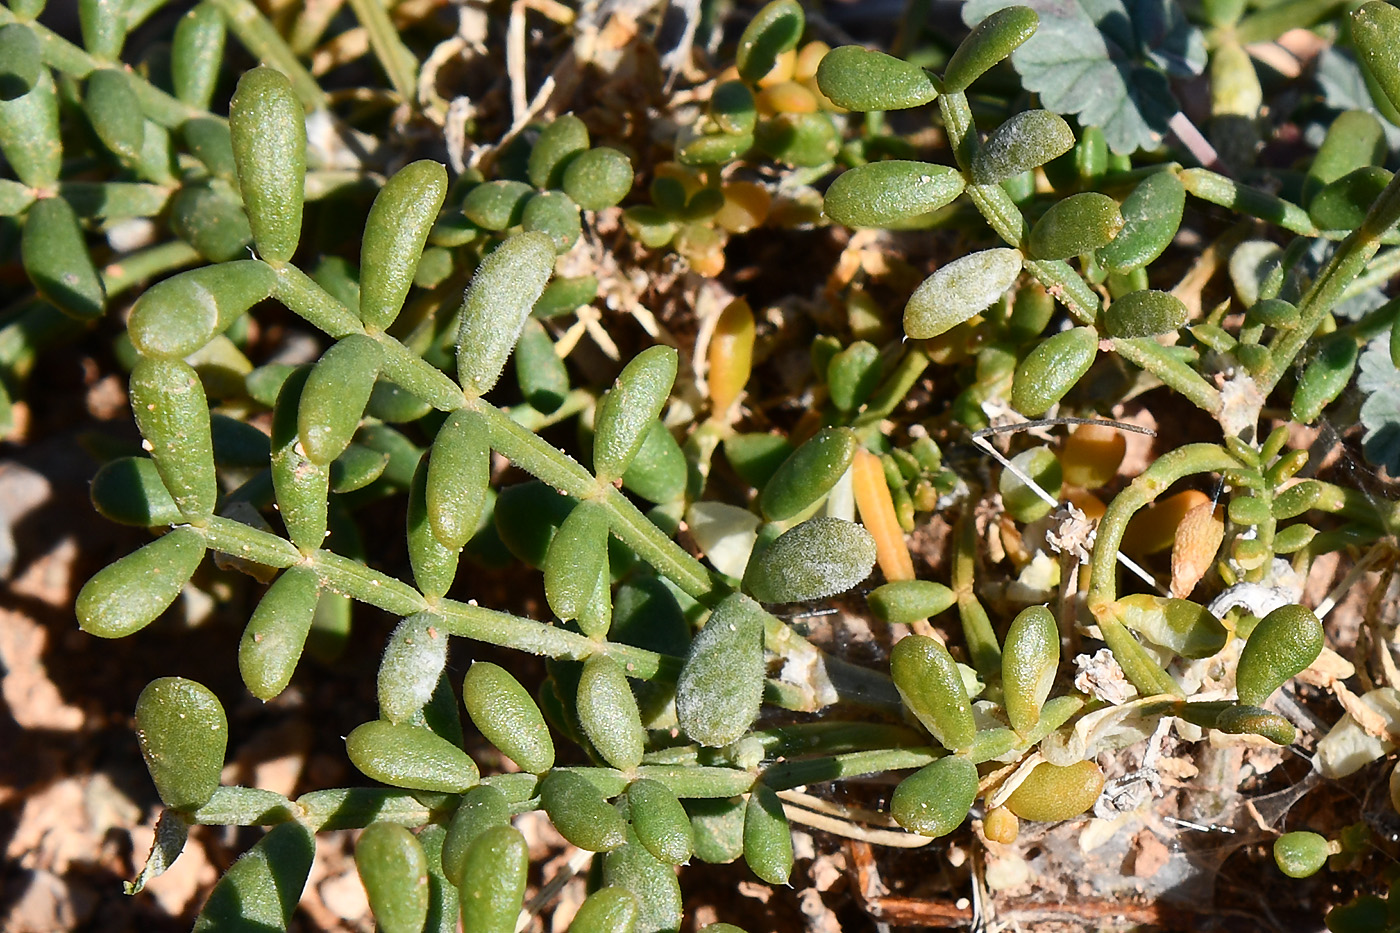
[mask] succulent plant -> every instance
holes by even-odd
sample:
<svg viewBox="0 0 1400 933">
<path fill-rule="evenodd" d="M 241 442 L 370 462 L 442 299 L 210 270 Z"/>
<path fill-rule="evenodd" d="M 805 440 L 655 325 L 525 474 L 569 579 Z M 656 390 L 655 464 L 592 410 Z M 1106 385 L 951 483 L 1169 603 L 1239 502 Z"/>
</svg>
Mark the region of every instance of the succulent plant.
<svg viewBox="0 0 1400 933">
<path fill-rule="evenodd" d="M 136 734 L 172 829 L 133 891 L 171 862 L 191 824 L 270 826 L 213 889 L 195 929 L 285 928 L 310 871 L 318 830 L 360 828 L 354 860 L 382 929 L 515 930 L 529 883 L 529 846 L 512 818 L 538 809 L 595 868 L 570 930 L 678 930 L 683 918 L 677 864 L 737 859 L 772 886 L 794 877 L 793 822 L 862 835 L 860 808 L 812 811 L 794 789 L 899 772 L 884 806 L 907 834 L 953 834 L 982 799 L 984 839 L 1013 845 L 1023 823 L 1074 820 L 1109 796 L 1099 758 L 1171 724 L 1182 738 L 1291 744 L 1300 725 L 1274 695 L 1328 656 L 1327 607 L 1304 607 L 1299 579 L 1326 552 L 1367 548 L 1360 570 L 1393 574 L 1395 509 L 1316 473 L 1298 432 L 1326 415 L 1357 412 L 1380 447 L 1400 420 L 1396 303 L 1377 290 L 1400 268 L 1400 185 L 1383 166 L 1385 127 L 1363 109 L 1337 115 L 1301 175 L 1280 186 L 1135 151 L 1158 130 L 1142 87 L 1161 78 L 1163 48 L 1212 77 L 1217 117 L 1258 115 L 1245 43 L 1274 37 L 1311 13 L 1208 2 L 1139 49 L 1100 85 L 1125 98 L 1137 124 L 1067 98 L 1032 42 L 1068 28 L 1049 5 L 968 4 L 974 25 L 937 70 L 910 56 L 823 42 L 796 0 L 767 3 L 712 61 L 668 119 L 629 134 L 606 108 L 519 104 L 497 145 L 471 126 L 476 159 L 397 135 L 372 157 L 336 153 L 365 135 L 305 60 L 327 23 L 270 20 L 245 0 L 205 0 L 172 28 L 168 73 L 123 62 L 123 38 L 156 4 L 81 3 L 82 48 L 52 31 L 16 0 L 0 16 L 0 227 L 34 289 L 0 325 L 0 376 L 16 392 L 41 350 L 102 326 L 116 337 L 141 447 L 105 462 L 91 485 L 97 511 L 155 536 L 87 581 L 74 606 L 82 630 L 101 639 L 137 635 L 193 585 L 206 554 L 266 584 L 236 644 L 243 686 L 264 702 L 317 673 L 302 662 L 320 635 L 347 643 L 352 601 L 400 619 L 381 652 L 375 717 L 345 736 L 345 756 L 374 786 L 312 791 L 296 799 L 219 782 L 230 730 L 222 699 L 194 680 L 162 676 L 136 700 Z M 764 229 L 826 229 L 841 246 L 829 278 L 781 302 L 745 297 L 729 246 Z M 427 55 L 376 0 L 349 4 L 404 126 L 433 120 Z M 1338 777 L 1389 754 L 1400 715 L 1393 682 L 1359 696 L 1317 749 L 1322 772 Z M 1113 406 L 1160 387 L 1169 404 L 1220 428 L 1123 477 L 1127 441 Z M 1400 16 L 1374 0 L 1344 18 L 1381 112 L 1400 107 Z M 836 598 L 865 602 L 886 659 L 876 670 L 844 658 L 781 608 Z M 461 566 L 515 563 L 539 569 L 547 620 L 477 602 L 486 589 Z M 618 267 L 628 261 L 654 280 L 686 275 L 696 327 L 647 311 Z M 1214 227 L 1186 211 L 1187 198 L 1269 238 L 1225 234 L 1185 275 L 1174 241 Z M 1301 879 L 1343 849 L 1315 833 L 1291 832 L 1273 847 L 1280 869 Z M 274 321 L 315 341 L 306 361 L 273 360 L 249 336 Z M 240 74 L 223 118 L 214 106 L 228 32 L 260 65 Z M 1101 641 L 1127 693 L 1117 698 L 1070 675 Z M 906 535 L 941 515 L 948 554 L 916 561 Z M 403 545 L 372 535 L 382 499 L 402 507 Z M 1023 109 L 1024 94 L 969 94 L 1016 72 L 1046 109 Z M 1201 291 L 1218 266 L 1229 273 L 1234 295 L 1208 308 Z M 114 227 L 135 219 L 156 232 L 126 251 Z M 922 265 L 931 230 L 943 245 L 931 269 Z M 1152 575 L 1170 549 L 1169 588 Z"/>
</svg>

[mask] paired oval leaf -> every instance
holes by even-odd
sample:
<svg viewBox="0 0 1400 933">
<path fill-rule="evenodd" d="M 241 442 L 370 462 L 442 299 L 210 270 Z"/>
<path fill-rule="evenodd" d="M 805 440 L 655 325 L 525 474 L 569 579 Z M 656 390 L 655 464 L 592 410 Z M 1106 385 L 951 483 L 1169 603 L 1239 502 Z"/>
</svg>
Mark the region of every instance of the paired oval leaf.
<svg viewBox="0 0 1400 933">
<path fill-rule="evenodd" d="M 989 307 L 1014 283 L 1022 268 L 1023 258 L 1019 249 L 996 248 L 972 253 L 943 266 L 924 281 L 911 296 L 904 310 L 904 330 L 911 338 L 922 339 L 937 337 Z"/>
<path fill-rule="evenodd" d="M 966 818 L 978 791 L 978 776 L 976 767 L 969 759 L 956 755 L 951 755 L 933 762 L 901 781 L 891 798 L 890 811 L 895 820 L 908 831 L 935 838 L 946 835 L 958 827 Z"/>
<path fill-rule="evenodd" d="M 1098 350 L 1098 335 L 1092 327 L 1076 327 L 1053 336 L 1040 343 L 1016 368 L 1012 389 L 1011 405 L 1024 416 L 1035 417 L 1042 415 L 1063 398 L 1087 372 L 1093 362 Z"/>
<path fill-rule="evenodd" d="M 490 483 L 490 453 L 487 428 L 480 415 L 468 409 L 459 409 L 450 415 L 439 430 L 429 455 L 425 494 L 427 512 L 434 535 L 443 546 L 452 549 L 461 548 L 475 533 L 481 519 Z"/>
<path fill-rule="evenodd" d="M 814 600 L 844 592 L 868 577 L 875 563 L 876 549 L 874 539 L 862 526 L 838 518 L 818 517 L 802 523 L 785 532 L 751 559 L 744 576 L 744 586 L 758 601 L 772 603 Z"/>
<path fill-rule="evenodd" d="M 20 252 L 24 270 L 40 295 L 69 316 L 80 321 L 89 321 L 101 318 L 105 311 L 106 296 L 105 289 L 87 247 L 84 234 L 77 217 L 67 200 L 60 196 L 39 199 L 26 211 L 20 246 Z"/>
<path fill-rule="evenodd" d="M 255 304 L 270 296 L 277 280 L 275 272 L 265 263 L 256 259 L 221 263 L 177 274 L 152 286 L 141 295 L 132 310 L 128 325 L 128 332 L 135 347 L 144 355 L 182 358 L 200 349 Z"/>
<path fill-rule="evenodd" d="M 1272 854 L 1277 865 L 1284 874 L 1292 878 L 1304 878 L 1315 874 L 1325 863 L 1332 852 L 1325 837 L 1313 832 L 1303 831 L 1296 831 L 1283 834 L 1276 839 L 1272 848 Z"/>
<path fill-rule="evenodd" d="M 344 452 L 359 425 L 375 383 L 383 357 L 383 351 L 375 340 L 363 334 L 352 334 L 340 340 L 326 351 L 311 371 L 302 390 L 298 407 L 298 432 L 305 455 L 314 464 L 325 466 Z"/>
<path fill-rule="evenodd" d="M 1042 708 L 1052 688 L 1060 657 L 1059 631 L 1053 613 L 1045 606 L 1033 606 L 1019 612 L 1006 634 L 1002 657 L 1002 675 L 1005 711 L 1012 726 L 1020 735 L 1028 735 L 1039 722 Z"/>
<path fill-rule="evenodd" d="M 569 930 L 573 933 L 632 933 L 636 928 L 639 907 L 637 899 L 631 892 L 619 887 L 609 887 L 599 888 L 587 897 L 570 923 Z"/>
<path fill-rule="evenodd" d="M 877 617 L 886 622 L 909 623 L 934 616 L 950 608 L 956 601 L 956 596 L 950 588 L 934 581 L 914 580 L 905 580 L 885 584 L 872 591 L 867 598 L 870 607 Z"/>
<path fill-rule="evenodd" d="M 482 933 L 514 933 L 523 904 L 529 865 L 528 846 L 522 834 L 512 826 L 498 826 L 485 830 L 472 844 L 465 859 L 459 893 L 462 929 Z"/>
<path fill-rule="evenodd" d="M 208 802 L 218 787 L 228 740 L 228 722 L 222 706 L 213 692 L 200 683 L 180 677 L 167 677 L 152 681 L 139 695 L 135 711 L 135 725 L 142 753 L 158 793 L 166 805 L 178 810 L 192 810 Z"/>
<path fill-rule="evenodd" d="M 690 819 L 675 793 L 658 780 L 640 778 L 629 784 L 626 793 L 627 809 L 631 825 L 638 839 L 655 858 L 666 864 L 682 864 L 688 862 L 694 849 L 694 836 Z"/>
<path fill-rule="evenodd" d="M 606 147 L 598 147 L 582 153 L 570 160 L 564 173 L 562 184 L 564 193 L 584 210 L 597 211 L 614 206 L 622 201 L 631 189 L 634 175 L 633 167 L 628 157 L 618 150 Z"/>
<path fill-rule="evenodd" d="M 581 672 L 576 697 L 577 716 L 589 740 L 608 763 L 619 770 L 629 771 L 641 764 L 646 738 L 639 709 L 622 666 L 605 655 L 595 654 L 586 661 Z"/>
<path fill-rule="evenodd" d="M 891 227 L 921 216 L 948 205 L 962 193 L 965 183 L 962 173 L 950 167 L 915 161 L 889 160 L 859 166 L 843 173 L 827 189 L 823 210 L 833 221 L 852 227 Z"/>
<path fill-rule="evenodd" d="M 1076 816 L 1092 807 L 1104 785 L 1104 773 L 1094 761 L 1082 761 L 1066 766 L 1060 766 L 1045 762 L 1039 763 L 1005 801 L 1006 808 L 1022 819 L 1050 822 L 1062 821 Z"/>
<path fill-rule="evenodd" d="M 1158 172 L 1143 180 L 1124 200 L 1120 208 L 1124 225 L 1110 242 L 1097 250 L 1096 256 L 1099 262 L 1111 272 L 1120 274 L 1145 266 L 1157 258 L 1171 242 L 1181 224 L 1185 200 L 1185 188 L 1174 172 Z"/>
<path fill-rule="evenodd" d="M 849 469 L 859 444 L 854 432 L 848 428 L 823 428 L 790 454 L 764 486 L 760 501 L 762 512 L 770 521 L 784 521 L 805 513 L 822 499 Z"/>
<path fill-rule="evenodd" d="M 448 641 L 447 632 L 441 628 L 441 619 L 433 613 L 421 612 L 402 620 L 391 635 L 382 656 L 377 679 L 377 691 L 381 718 L 391 722 L 401 722 L 409 719 L 431 700 L 446 664 Z"/>
<path fill-rule="evenodd" d="M 448 826 L 442 852 L 442 867 L 444 876 L 455 886 L 461 886 L 468 851 L 476 838 L 490 828 L 510 825 L 510 805 L 504 793 L 495 787 L 483 784 L 472 788 L 464 794 Z"/>
<path fill-rule="evenodd" d="M 944 85 L 946 92 L 952 93 L 964 91 L 981 75 L 1007 57 L 1033 35 L 1039 24 L 1039 17 L 1033 9 L 1025 6 L 1009 6 L 993 13 L 976 25 L 955 51 L 945 68 Z"/>
<path fill-rule="evenodd" d="M 553 768 L 555 752 L 548 728 L 538 706 L 525 688 L 505 669 L 492 663 L 478 661 L 473 663 L 464 680 L 462 691 L 464 705 L 481 734 L 524 770 L 538 774 Z"/>
<path fill-rule="evenodd" d="M 1013 115 L 995 129 L 972 158 L 971 171 L 974 182 L 981 185 L 997 184 L 1039 167 L 1071 150 L 1075 144 L 1073 132 L 1061 116 L 1046 110 L 1027 110 Z M 985 19 L 978 28 L 990 21 Z"/>
<path fill-rule="evenodd" d="M 457 344 L 458 377 L 465 391 L 472 397 L 480 396 L 495 385 L 518 338 L 526 318 L 543 291 L 553 269 L 555 254 L 552 242 L 544 233 L 528 232 L 510 237 L 481 262 L 466 292 Z"/>
<path fill-rule="evenodd" d="M 461 793 L 478 784 L 479 773 L 475 763 L 462 749 L 427 728 L 407 723 L 394 723 L 380 720 L 365 723 L 355 728 L 346 739 L 347 754 L 354 766 L 367 776 L 383 783 L 402 788 L 449 793 Z"/>
<path fill-rule="evenodd" d="M 1109 336 L 1120 339 L 1130 339 L 1152 337 L 1172 332 L 1184 325 L 1188 317 L 1188 310 L 1182 301 L 1169 292 L 1145 289 L 1128 293 L 1114 300 L 1103 314 L 1104 328 Z"/>
<path fill-rule="evenodd" d="M 706 624 L 695 637 L 677 683 L 675 705 L 681 727 L 691 739 L 705 746 L 724 746 L 743 736 L 758 715 L 764 683 L 763 641 L 765 613 L 754 601 L 740 594 L 731 594 L 716 607 Z"/>
<path fill-rule="evenodd" d="M 307 567 L 293 566 L 283 571 L 263 596 L 248 622 L 239 644 L 238 663 L 243 681 L 253 695 L 265 701 L 278 696 L 290 681 L 303 650 L 313 622 L 320 595 L 319 573 Z"/>
<path fill-rule="evenodd" d="M 1294 420 L 1306 425 L 1317 419 L 1323 409 L 1337 398 L 1349 383 L 1356 366 L 1359 353 L 1356 340 L 1350 333 L 1338 332 L 1322 338 L 1313 357 L 1308 362 L 1299 381 L 1291 402 L 1291 412 Z"/>
<path fill-rule="evenodd" d="M 1324 645 L 1324 633 L 1321 623 L 1313 612 L 1300 605 L 1286 605 L 1271 611 L 1253 629 L 1241 653 L 1236 672 L 1237 694 L 1242 704 L 1259 707 L 1286 681 L 1307 668 L 1317 659 Z"/>
<path fill-rule="evenodd" d="M 857 46 L 843 46 L 832 50 L 823 57 L 816 72 L 816 79 L 821 92 L 833 103 L 845 109 L 859 112 L 907 109 L 929 103 L 937 97 L 937 87 L 929 74 L 921 67 L 881 52 Z"/>
<path fill-rule="evenodd" d="M 387 822 L 375 822 L 365 829 L 355 845 L 354 858 L 378 928 L 385 933 L 421 933 L 429 911 L 429 876 L 427 856 L 413 833 L 401 825 Z"/>
<path fill-rule="evenodd" d="M 531 185 L 540 189 L 559 188 L 562 184 L 565 171 L 571 161 L 589 149 L 590 141 L 588 129 L 582 120 L 573 114 L 562 114 L 550 122 L 540 133 L 531 149 L 527 165 L 527 174 Z"/>
<path fill-rule="evenodd" d="M 301 230 L 306 166 L 306 138 L 305 113 L 287 77 L 271 67 L 262 66 L 244 73 L 230 102 L 229 125 L 240 190 L 259 254 L 268 261 L 288 262 L 297 248 Z"/>
<path fill-rule="evenodd" d="M 780 799 L 772 789 L 759 783 L 750 794 L 745 810 L 743 837 L 744 858 L 749 867 L 762 880 L 773 885 L 787 885 L 794 862 L 794 852 L 790 827 Z"/>
<path fill-rule="evenodd" d="M 891 676 L 904 703 L 920 722 L 941 745 L 955 751 L 968 748 L 977 732 L 970 700 L 959 669 L 946 648 L 935 639 L 924 635 L 909 635 L 897 642 L 890 654 Z"/>
<path fill-rule="evenodd" d="M 805 27 L 805 18 L 801 6 L 794 0 L 773 0 L 757 12 L 742 34 L 736 51 L 735 64 L 741 78 L 749 82 L 756 82 L 770 72 L 776 63 L 778 56 L 795 48 Z"/>
<path fill-rule="evenodd" d="M 360 280 L 360 318 L 366 325 L 381 330 L 388 327 L 397 316 L 411 286 L 430 231 L 444 202 L 447 186 L 447 172 L 439 162 L 421 159 L 402 168 L 387 180 L 372 204 L 365 225 L 361 249 L 362 265 Z"/>
<path fill-rule="evenodd" d="M 622 476 L 641 447 L 647 430 L 660 414 L 675 380 L 678 364 L 678 355 L 672 347 L 654 346 L 640 353 L 623 369 L 612 388 L 600 402 L 595 423 L 593 463 L 595 472 L 601 481 L 609 482 Z"/>
<path fill-rule="evenodd" d="M 1116 201 L 1106 195 L 1096 192 L 1083 192 L 1061 200 L 1052 205 L 1033 226 L 1028 241 L 1029 252 L 1038 259 L 1066 259 L 1079 255 L 1093 252 L 1113 240 L 1125 223 Z"/>
<path fill-rule="evenodd" d="M 589 851 L 606 852 L 623 845 L 627 839 L 626 822 L 592 782 L 572 771 L 556 769 L 548 773 L 541 781 L 539 791 L 542 806 L 560 833 L 571 843 Z"/>
<path fill-rule="evenodd" d="M 130 396 L 133 413 L 165 487 L 185 516 L 206 516 L 212 513 L 218 497 L 208 403 L 198 375 L 192 367 L 178 359 L 147 358 L 141 361 L 131 373 Z"/>
<path fill-rule="evenodd" d="M 205 538 L 191 527 L 180 527 L 104 568 L 89 580 L 78 594 L 75 609 L 80 627 L 90 634 L 104 638 L 117 638 L 132 634 L 150 623 L 171 605 L 202 560 L 205 549 Z"/>
</svg>

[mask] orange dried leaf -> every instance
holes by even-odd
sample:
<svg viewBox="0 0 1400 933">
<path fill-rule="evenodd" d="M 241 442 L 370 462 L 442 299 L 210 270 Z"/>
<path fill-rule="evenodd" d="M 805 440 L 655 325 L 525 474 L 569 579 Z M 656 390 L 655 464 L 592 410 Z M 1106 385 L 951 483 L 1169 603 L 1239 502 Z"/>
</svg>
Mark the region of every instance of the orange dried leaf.
<svg viewBox="0 0 1400 933">
<path fill-rule="evenodd" d="M 1198 490 L 1187 490 L 1149 505 L 1130 520 L 1124 534 L 1122 550 L 1137 554 L 1151 554 L 1167 549 L 1174 543 L 1177 528 L 1188 511 L 1201 505 L 1210 503 L 1210 497 Z"/>
<path fill-rule="evenodd" d="M 878 565 L 889 582 L 915 579 L 913 563 L 904 534 L 899 524 L 880 458 L 862 448 L 856 452 L 852 467 L 852 489 L 862 523 L 875 540 Z"/>
<path fill-rule="evenodd" d="M 1172 549 L 1172 565 L 1171 596 L 1186 599 L 1212 565 L 1224 537 L 1223 510 L 1207 502 L 1196 506 L 1185 514 L 1176 529 Z"/>
<path fill-rule="evenodd" d="M 1125 456 L 1127 444 L 1125 436 L 1122 431 L 1107 425 L 1081 424 L 1069 436 L 1060 455 L 1065 482 L 1088 489 L 1098 488 L 1113 480 Z"/>
<path fill-rule="evenodd" d="M 708 348 L 708 383 L 714 418 L 723 420 L 729 416 L 750 376 L 755 335 L 755 322 L 751 308 L 744 298 L 736 298 L 721 312 Z"/>
</svg>

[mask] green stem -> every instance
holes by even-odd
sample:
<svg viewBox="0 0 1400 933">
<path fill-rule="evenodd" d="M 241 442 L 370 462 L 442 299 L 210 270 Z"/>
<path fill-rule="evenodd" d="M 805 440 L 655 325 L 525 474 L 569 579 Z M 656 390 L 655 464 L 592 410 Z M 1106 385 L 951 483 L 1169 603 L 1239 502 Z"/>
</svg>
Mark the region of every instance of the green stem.
<svg viewBox="0 0 1400 933">
<path fill-rule="evenodd" d="M 436 819 L 445 820 L 449 814 L 435 813 L 412 792 L 374 788 L 338 788 L 307 793 L 296 799 L 295 804 L 302 809 L 302 820 L 314 831 L 361 828 L 377 821 L 391 822 L 410 827 L 421 826 Z"/>
<path fill-rule="evenodd" d="M 755 782 L 755 776 L 750 771 L 731 768 L 696 766 L 643 765 L 637 768 L 637 777 L 657 780 L 666 785 L 677 797 L 685 799 L 702 798 L 716 799 L 733 797 L 748 792 Z"/>
<path fill-rule="evenodd" d="M 532 432 L 537 432 L 565 421 L 583 411 L 596 402 L 597 395 L 588 389 L 576 388 L 570 390 L 558 408 L 546 415 L 528 404 L 520 404 L 509 409 L 507 413 L 511 420 Z"/>
<path fill-rule="evenodd" d="M 363 326 L 357 317 L 297 267 L 289 263 L 273 267 L 277 277 L 277 284 L 272 294 L 289 309 L 336 340 L 354 334 L 363 333 Z M 431 365 L 424 363 L 431 370 Z"/>
<path fill-rule="evenodd" d="M 175 189 L 164 185 L 126 182 L 61 182 L 58 187 L 59 193 L 70 205 L 79 216 L 107 220 L 157 216 L 165 209 Z"/>
<path fill-rule="evenodd" d="M 282 72 L 290 81 L 297 96 L 308 112 L 326 107 L 325 95 L 313 76 L 306 70 L 275 28 L 250 0 L 210 0 L 224 16 L 231 30 L 253 57 Z"/>
<path fill-rule="evenodd" d="M 1158 665 L 1116 616 L 1116 560 L 1128 522 L 1134 513 L 1152 501 L 1179 479 L 1197 473 L 1218 472 L 1240 466 L 1239 461 L 1220 446 L 1200 443 L 1178 448 L 1162 456 L 1113 499 L 1098 526 L 1092 560 L 1088 606 L 1107 644 L 1126 675 L 1143 696 L 1166 694 L 1184 695 L 1182 688 Z"/>
<path fill-rule="evenodd" d="M 1372 205 L 1359 228 L 1342 243 L 1299 303 L 1301 319 L 1298 325 L 1279 334 L 1271 344 L 1270 366 L 1255 379 L 1262 393 L 1266 397 L 1274 388 L 1325 317 L 1342 298 L 1348 287 L 1365 269 L 1379 248 L 1381 235 L 1388 232 L 1400 221 L 1400 175 L 1391 181 Z"/>
<path fill-rule="evenodd" d="M 854 422 L 855 428 L 878 423 L 890 415 L 922 376 L 930 361 L 929 355 L 917 346 L 910 346 L 895 368 L 871 397 L 865 409 Z"/>
<path fill-rule="evenodd" d="M 1025 266 L 1058 301 L 1063 304 L 1082 325 L 1094 325 L 1101 306 L 1099 298 L 1089 285 L 1068 263 L 1062 260 L 1027 260 Z"/>
<path fill-rule="evenodd" d="M 236 558 L 278 569 L 291 566 L 303 561 L 303 555 L 294 545 L 278 536 L 249 526 L 235 520 L 212 515 L 202 529 L 209 548 Z"/>
<path fill-rule="evenodd" d="M 397 340 L 380 331 L 372 334 L 383 350 L 382 368 L 385 375 L 402 388 L 440 411 L 451 412 L 464 406 L 466 399 L 461 387 L 450 377 L 414 353 Z"/>
<path fill-rule="evenodd" d="M 1116 599 L 1116 583 L 1115 564 L 1128 522 L 1137 511 L 1153 501 L 1175 482 L 1186 476 L 1201 473 L 1216 472 L 1239 467 L 1239 461 L 1217 444 L 1197 443 L 1178 448 L 1163 455 L 1112 500 L 1099 522 L 1091 562 L 1091 582 L 1088 598 L 1089 609 L 1097 616 L 1101 608 L 1109 607 Z"/>
<path fill-rule="evenodd" d="M 181 240 L 172 240 L 115 259 L 102 270 L 103 283 L 109 299 L 157 276 L 203 262 L 203 258 L 192 246 Z"/>
<path fill-rule="evenodd" d="M 972 664 L 986 682 L 999 677 L 1001 669 L 1001 649 L 987 612 L 975 595 L 977 529 L 968 509 L 955 522 L 955 544 L 951 582 L 957 595 L 959 612 L 965 641 Z"/>
<path fill-rule="evenodd" d="M 1181 171 L 1179 177 L 1187 191 L 1198 198 L 1269 222 L 1301 235 L 1315 236 L 1317 232 L 1308 214 L 1302 207 L 1255 188 L 1243 185 L 1207 169 L 1192 168 Z"/>
<path fill-rule="evenodd" d="M 1114 350 L 1125 359 L 1152 374 L 1205 411 L 1214 414 L 1219 414 L 1222 404 L 1220 392 L 1212 386 L 1197 372 L 1151 338 L 1117 339 L 1112 340 Z"/>
<path fill-rule="evenodd" d="M 379 0 L 349 0 L 349 4 L 368 35 L 370 45 L 386 74 L 403 101 L 411 105 L 417 100 L 417 61 L 405 46 L 389 16 L 384 3 Z"/>
<path fill-rule="evenodd" d="M 786 790 L 805 785 L 901 770 L 921 768 L 945 756 L 946 752 L 940 749 L 926 747 L 917 749 L 901 748 L 855 752 L 827 757 L 779 763 L 765 770 L 761 776 L 763 783 L 775 790 Z"/>
<path fill-rule="evenodd" d="M 927 745 L 927 737 L 910 727 L 900 725 L 858 722 L 834 722 L 825 721 L 793 724 L 754 732 L 750 737 L 759 740 L 767 758 L 791 757 L 816 753 L 824 755 L 898 747 L 922 747 Z"/>
</svg>

